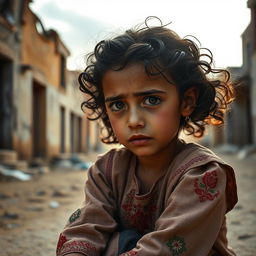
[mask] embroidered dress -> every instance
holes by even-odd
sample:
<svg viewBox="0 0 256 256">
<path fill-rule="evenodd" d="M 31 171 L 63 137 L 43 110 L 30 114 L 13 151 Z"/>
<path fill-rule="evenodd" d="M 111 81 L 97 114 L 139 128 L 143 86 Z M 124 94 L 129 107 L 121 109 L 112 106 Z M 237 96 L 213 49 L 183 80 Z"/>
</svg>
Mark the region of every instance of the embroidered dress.
<svg viewBox="0 0 256 256">
<path fill-rule="evenodd" d="M 166 170 L 165 174 L 156 181 L 147 194 L 141 194 L 138 180 L 136 174 L 137 157 L 125 148 L 112 150 L 100 157 L 88 171 L 88 178 L 85 189 L 86 199 L 82 207 L 73 213 L 61 235 L 57 248 L 57 255 L 61 256 L 71 253 L 78 253 L 89 256 L 99 255 L 110 256 L 118 255 L 118 247 L 119 235 L 122 230 L 135 230 L 140 233 L 141 237 L 134 248 L 120 255 L 153 256 L 157 255 L 166 256 L 189 256 L 193 255 L 204 256 L 218 255 L 223 256 L 232 256 L 236 255 L 228 246 L 226 236 L 226 227 L 225 214 L 233 208 L 237 201 L 236 184 L 233 169 L 216 156 L 213 152 L 197 144 L 189 143 L 174 159 Z"/>
</svg>

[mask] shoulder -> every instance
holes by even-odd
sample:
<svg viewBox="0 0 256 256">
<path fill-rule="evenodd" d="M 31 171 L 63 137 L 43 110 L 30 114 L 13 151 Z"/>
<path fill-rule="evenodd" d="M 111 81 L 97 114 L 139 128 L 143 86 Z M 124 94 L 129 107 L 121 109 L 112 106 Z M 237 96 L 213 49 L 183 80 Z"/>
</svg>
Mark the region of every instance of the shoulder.
<svg viewBox="0 0 256 256">
<path fill-rule="evenodd" d="M 88 171 L 88 180 L 92 179 L 95 180 L 104 180 L 107 184 L 111 185 L 116 184 L 117 179 L 120 182 L 124 181 L 126 176 L 131 173 L 127 169 L 134 167 L 136 163 L 136 159 L 135 155 L 125 148 L 114 148 L 103 154 L 99 155 L 96 161 L 91 167 Z"/>
<path fill-rule="evenodd" d="M 87 183 L 94 182 L 99 183 L 103 181 L 104 183 L 108 184 L 112 184 L 112 178 L 114 170 L 121 169 L 123 168 L 116 168 L 117 165 L 124 166 L 124 162 L 128 160 L 131 155 L 131 154 L 127 149 L 123 148 L 113 148 L 105 153 L 98 155 L 98 156 L 95 162 L 88 170 L 88 176 Z"/>
<path fill-rule="evenodd" d="M 237 201 L 237 190 L 235 176 L 233 168 L 214 153 L 214 152 L 207 148 L 198 144 L 192 143 L 186 145 L 186 147 L 182 153 L 179 163 L 172 174 L 170 180 L 174 180 L 177 186 L 179 183 L 188 185 L 189 184 L 193 185 L 196 192 L 204 194 L 204 192 L 208 191 L 214 191 L 214 189 L 218 187 L 217 191 L 222 191 L 222 195 L 226 195 L 228 203 L 228 211 L 233 208 Z M 207 196 L 211 197 L 211 193 Z"/>
<path fill-rule="evenodd" d="M 232 169 L 233 168 L 226 163 L 210 149 L 196 143 L 187 143 L 189 144 L 185 144 L 184 148 L 177 157 L 176 162 L 176 169 L 175 173 L 176 175 L 181 174 L 189 169 L 205 165 L 209 163 L 214 162 Z"/>
<path fill-rule="evenodd" d="M 113 167 L 121 166 L 123 167 L 129 163 L 130 159 L 134 157 L 134 156 L 130 151 L 123 147 L 121 148 L 114 148 L 100 155 L 98 155 L 97 159 L 93 165 L 91 169 L 96 169 L 100 171 L 105 173 L 107 170 L 108 169 L 113 169 Z"/>
</svg>

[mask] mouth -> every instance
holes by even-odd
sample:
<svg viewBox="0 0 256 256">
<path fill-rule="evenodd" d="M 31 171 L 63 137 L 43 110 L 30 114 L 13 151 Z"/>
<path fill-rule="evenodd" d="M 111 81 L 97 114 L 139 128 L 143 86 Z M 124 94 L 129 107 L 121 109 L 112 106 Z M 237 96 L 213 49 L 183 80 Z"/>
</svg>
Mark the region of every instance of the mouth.
<svg viewBox="0 0 256 256">
<path fill-rule="evenodd" d="M 145 145 L 153 138 L 143 135 L 134 135 L 132 136 L 127 140 L 131 143 L 131 144 L 140 146 Z"/>
</svg>

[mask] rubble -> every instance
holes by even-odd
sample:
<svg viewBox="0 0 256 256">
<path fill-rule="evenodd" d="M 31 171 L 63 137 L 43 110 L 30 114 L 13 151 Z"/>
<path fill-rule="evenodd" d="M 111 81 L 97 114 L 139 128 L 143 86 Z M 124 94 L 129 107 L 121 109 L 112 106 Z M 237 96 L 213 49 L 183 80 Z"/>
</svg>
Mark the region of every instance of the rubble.
<svg viewBox="0 0 256 256">
<path fill-rule="evenodd" d="M 217 152 L 224 154 L 235 154 L 239 151 L 239 147 L 235 145 L 231 144 L 223 144 L 221 145 L 216 147 L 215 150 Z"/>
<path fill-rule="evenodd" d="M 17 180 L 26 181 L 31 180 L 31 175 L 19 170 L 16 170 L 8 169 L 5 167 L 1 165 L 0 166 L 0 180 L 4 180 L 2 179 L 9 180 Z"/>
<path fill-rule="evenodd" d="M 49 204 L 49 207 L 53 209 L 58 208 L 60 206 L 59 202 L 55 201 L 51 201 Z"/>
<path fill-rule="evenodd" d="M 40 212 L 44 210 L 44 208 L 40 206 L 28 206 L 30 207 L 26 207 L 25 210 L 28 211 L 36 212 Z"/>
<path fill-rule="evenodd" d="M 5 219 L 18 219 L 19 218 L 19 214 L 12 212 L 6 212 L 8 211 L 4 212 L 3 216 L 1 216 Z"/>
<path fill-rule="evenodd" d="M 245 146 L 239 151 L 237 157 L 238 155 L 238 159 L 244 159 L 249 156 L 254 155 L 256 156 L 256 145 L 252 144 L 253 145 L 249 145 Z"/>
<path fill-rule="evenodd" d="M 54 190 L 56 191 L 53 191 L 52 196 L 55 197 L 67 197 L 70 195 L 66 192 L 63 192 L 58 190 Z"/>
<path fill-rule="evenodd" d="M 56 170 L 86 170 L 92 166 L 93 162 L 87 161 L 80 156 L 76 154 L 71 154 L 73 155 L 60 155 L 53 158 L 51 162 L 51 167 Z"/>
<path fill-rule="evenodd" d="M 3 199 L 8 199 L 10 197 L 4 193 L 0 192 L 0 197 L 1 201 Z"/>
</svg>

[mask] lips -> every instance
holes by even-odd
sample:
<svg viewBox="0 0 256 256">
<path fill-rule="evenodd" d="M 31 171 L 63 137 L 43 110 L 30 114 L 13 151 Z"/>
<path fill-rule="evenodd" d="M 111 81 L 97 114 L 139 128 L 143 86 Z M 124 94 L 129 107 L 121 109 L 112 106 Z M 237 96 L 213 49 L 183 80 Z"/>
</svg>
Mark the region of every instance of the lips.
<svg viewBox="0 0 256 256">
<path fill-rule="evenodd" d="M 130 137 L 128 141 L 131 143 L 131 144 L 140 146 L 145 145 L 153 138 L 143 135 L 134 135 Z"/>
</svg>

